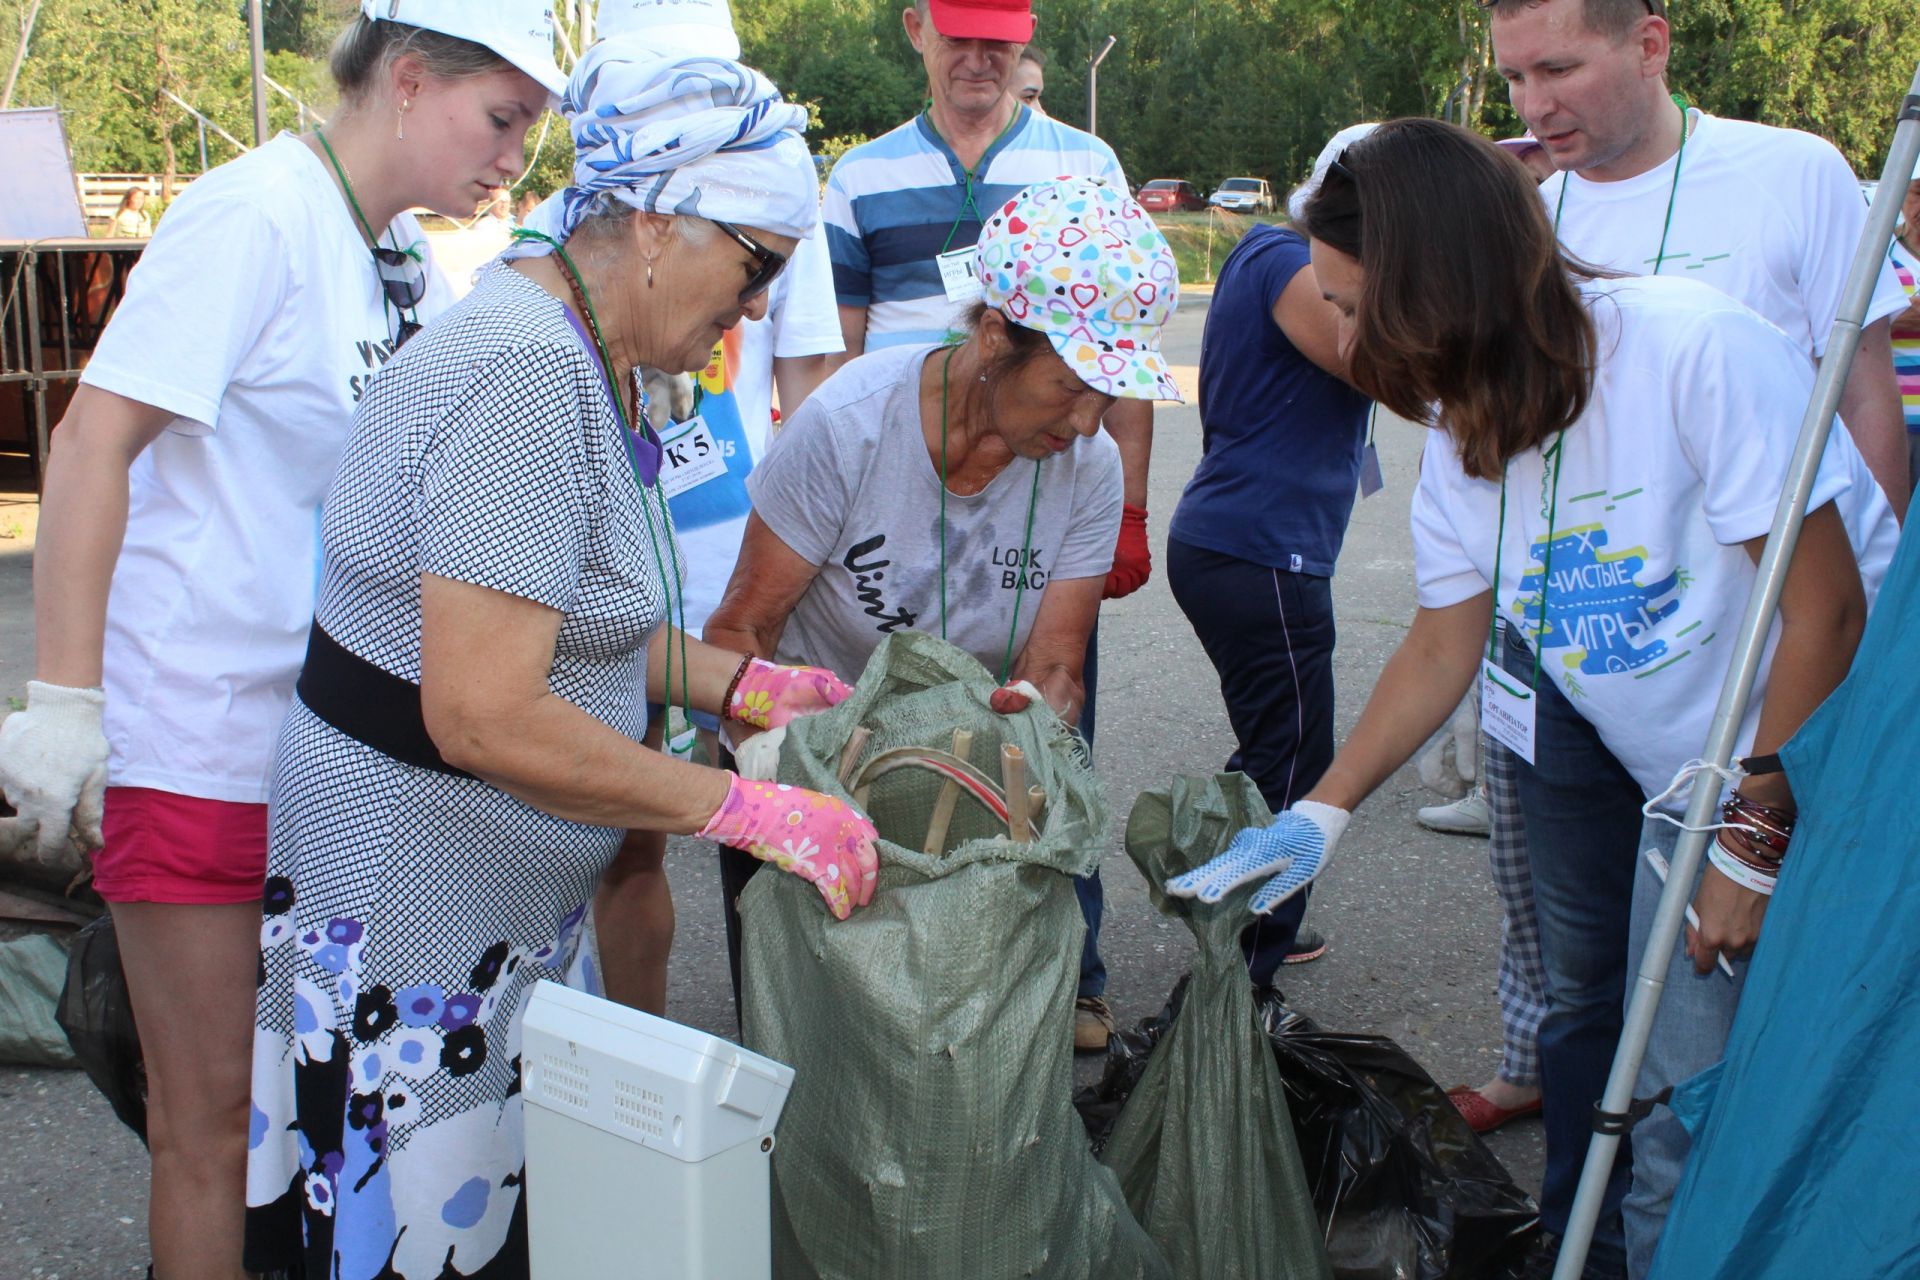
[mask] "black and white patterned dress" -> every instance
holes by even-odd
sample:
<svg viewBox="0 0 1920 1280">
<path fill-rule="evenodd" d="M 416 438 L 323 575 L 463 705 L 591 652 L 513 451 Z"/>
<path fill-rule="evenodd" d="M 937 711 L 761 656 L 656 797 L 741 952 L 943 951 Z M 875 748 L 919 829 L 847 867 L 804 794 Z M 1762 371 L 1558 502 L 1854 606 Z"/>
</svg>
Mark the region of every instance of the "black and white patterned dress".
<svg viewBox="0 0 1920 1280">
<path fill-rule="evenodd" d="M 598 987 L 580 954 L 581 919 L 623 833 L 552 817 L 479 780 L 405 765 L 339 732 L 297 700 L 281 735 L 274 785 L 255 1047 L 248 1183 L 250 1264 L 348 1280 L 524 1276 L 523 1143 L 518 1080 L 521 1000 L 540 977 Z M 343 648 L 414 683 L 420 675 L 420 575 L 425 572 L 535 600 L 565 614 L 549 676 L 551 691 L 636 740 L 645 732 L 645 643 L 665 612 L 656 565 L 673 563 L 670 537 L 643 503 L 598 365 L 558 301 L 516 271 L 495 267 L 471 295 L 400 352 L 371 386 L 324 512 L 325 569 L 317 621 Z"/>
</svg>

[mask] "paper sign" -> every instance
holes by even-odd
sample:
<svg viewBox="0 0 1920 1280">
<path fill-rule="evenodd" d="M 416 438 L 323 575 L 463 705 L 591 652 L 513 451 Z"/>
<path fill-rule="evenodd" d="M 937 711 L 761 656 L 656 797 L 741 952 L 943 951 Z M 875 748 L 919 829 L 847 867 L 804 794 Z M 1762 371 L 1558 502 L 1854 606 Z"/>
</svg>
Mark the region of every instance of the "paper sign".
<svg viewBox="0 0 1920 1280">
<path fill-rule="evenodd" d="M 662 436 L 662 459 L 661 484 L 669 500 L 695 487 L 727 474 L 727 464 L 725 454 L 702 417 L 696 416 L 683 423 L 670 426 Z"/>
<path fill-rule="evenodd" d="M 1384 479 L 1376 445 L 1370 442 L 1364 447 L 1360 471 L 1360 491 L 1363 499 L 1370 497 L 1382 490 L 1384 486 Z"/>
<path fill-rule="evenodd" d="M 670 705 L 667 710 L 664 738 L 668 754 L 678 759 L 692 761 L 696 740 L 696 728 L 681 707 Z"/>
<path fill-rule="evenodd" d="M 975 273 L 976 247 L 968 246 L 935 256 L 946 298 L 955 304 L 969 304 L 980 299 L 982 295 L 981 285 Z"/>
<path fill-rule="evenodd" d="M 1481 676 L 1481 728 L 1486 735 L 1510 749 L 1529 765 L 1534 764 L 1535 717 L 1536 705 L 1534 693 L 1491 661 L 1483 658 Z"/>
</svg>

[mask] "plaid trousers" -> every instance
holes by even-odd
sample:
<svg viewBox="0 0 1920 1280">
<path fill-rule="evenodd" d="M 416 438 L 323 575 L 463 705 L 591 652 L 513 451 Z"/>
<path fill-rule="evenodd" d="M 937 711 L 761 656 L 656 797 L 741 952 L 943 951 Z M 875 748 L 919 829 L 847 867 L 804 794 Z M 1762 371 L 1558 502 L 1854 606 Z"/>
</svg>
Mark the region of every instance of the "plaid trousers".
<svg viewBox="0 0 1920 1280">
<path fill-rule="evenodd" d="M 1514 1085 L 1538 1087 L 1541 1077 L 1537 1040 L 1538 1029 L 1546 1011 L 1545 978 L 1524 825 L 1515 784 L 1516 759 L 1507 748 L 1483 736 L 1480 756 L 1484 789 L 1491 816 L 1489 850 L 1492 879 L 1503 910 L 1497 989 L 1503 1027 L 1503 1051 L 1498 1077 Z"/>
</svg>

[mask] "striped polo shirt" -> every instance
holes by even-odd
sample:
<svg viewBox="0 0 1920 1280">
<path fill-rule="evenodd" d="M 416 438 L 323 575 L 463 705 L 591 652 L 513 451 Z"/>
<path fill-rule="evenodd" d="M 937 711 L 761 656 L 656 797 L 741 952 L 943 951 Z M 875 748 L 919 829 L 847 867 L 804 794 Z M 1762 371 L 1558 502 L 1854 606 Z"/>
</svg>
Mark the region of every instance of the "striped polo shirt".
<svg viewBox="0 0 1920 1280">
<path fill-rule="evenodd" d="M 1892 334 L 1893 362 L 1902 402 L 1907 430 L 1911 433 L 1920 434 L 1920 328 L 1908 329 L 1895 328 Z M 1890 255 L 1896 275 L 1909 300 L 1914 299 L 1920 290 L 1920 258 L 1907 250 L 1897 238 L 1892 245 Z"/>
<path fill-rule="evenodd" d="M 1009 127 L 985 152 L 971 178 L 924 112 L 879 138 L 849 150 L 835 163 L 822 204 L 839 304 L 868 308 L 866 349 L 944 340 L 959 309 L 945 298 L 936 258 L 941 252 L 977 243 L 984 217 L 1031 183 L 1064 176 L 1100 176 L 1125 191 L 1127 181 L 1115 154 L 1102 140 L 1021 106 Z"/>
</svg>

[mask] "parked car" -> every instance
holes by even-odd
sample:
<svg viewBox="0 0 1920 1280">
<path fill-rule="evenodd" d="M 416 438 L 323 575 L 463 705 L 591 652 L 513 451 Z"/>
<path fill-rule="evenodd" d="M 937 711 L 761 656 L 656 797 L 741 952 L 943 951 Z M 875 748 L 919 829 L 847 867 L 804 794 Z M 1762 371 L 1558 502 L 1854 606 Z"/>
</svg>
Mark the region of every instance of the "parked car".
<svg viewBox="0 0 1920 1280">
<path fill-rule="evenodd" d="M 1222 209 L 1239 212 L 1270 213 L 1276 208 L 1270 184 L 1264 179 L 1245 177 L 1234 177 L 1224 180 L 1211 196 L 1210 203 Z"/>
<path fill-rule="evenodd" d="M 1207 207 L 1205 199 L 1193 185 L 1185 180 L 1157 179 L 1148 182 L 1139 190 L 1138 201 L 1143 208 L 1151 212 L 1202 211 Z"/>
</svg>

